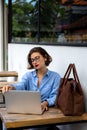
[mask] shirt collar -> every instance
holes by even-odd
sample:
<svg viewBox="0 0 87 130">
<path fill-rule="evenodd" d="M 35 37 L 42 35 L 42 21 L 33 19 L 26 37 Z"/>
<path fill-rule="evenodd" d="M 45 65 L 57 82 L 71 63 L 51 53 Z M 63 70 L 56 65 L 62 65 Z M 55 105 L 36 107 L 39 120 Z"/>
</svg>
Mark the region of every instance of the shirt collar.
<svg viewBox="0 0 87 130">
<path fill-rule="evenodd" d="M 33 76 L 36 77 L 37 77 L 36 70 L 33 71 Z M 46 74 L 48 77 L 50 73 L 49 69 Z"/>
</svg>

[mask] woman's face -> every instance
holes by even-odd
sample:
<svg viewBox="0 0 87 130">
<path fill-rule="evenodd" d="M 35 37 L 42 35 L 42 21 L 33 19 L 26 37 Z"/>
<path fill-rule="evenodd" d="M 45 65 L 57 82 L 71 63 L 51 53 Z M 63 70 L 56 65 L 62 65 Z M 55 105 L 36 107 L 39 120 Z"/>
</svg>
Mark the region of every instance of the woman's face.
<svg viewBox="0 0 87 130">
<path fill-rule="evenodd" d="M 47 66 L 45 64 L 46 58 L 44 58 L 39 52 L 35 52 L 31 54 L 31 60 L 32 64 L 35 69 L 40 69 Z"/>
</svg>

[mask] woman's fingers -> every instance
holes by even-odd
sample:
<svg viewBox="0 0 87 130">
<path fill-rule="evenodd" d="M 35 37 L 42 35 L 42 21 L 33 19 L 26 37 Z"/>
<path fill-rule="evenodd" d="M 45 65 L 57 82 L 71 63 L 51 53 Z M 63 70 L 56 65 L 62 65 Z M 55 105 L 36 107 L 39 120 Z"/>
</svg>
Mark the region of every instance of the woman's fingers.
<svg viewBox="0 0 87 130">
<path fill-rule="evenodd" d="M 48 104 L 47 101 L 45 101 L 41 103 L 42 110 L 46 110 L 47 112 L 48 108 Z"/>
<path fill-rule="evenodd" d="M 8 86 L 3 86 L 2 91 L 2 93 L 4 93 L 8 91 L 8 90 L 12 90 L 14 88 L 12 86 L 6 85 Z"/>
</svg>

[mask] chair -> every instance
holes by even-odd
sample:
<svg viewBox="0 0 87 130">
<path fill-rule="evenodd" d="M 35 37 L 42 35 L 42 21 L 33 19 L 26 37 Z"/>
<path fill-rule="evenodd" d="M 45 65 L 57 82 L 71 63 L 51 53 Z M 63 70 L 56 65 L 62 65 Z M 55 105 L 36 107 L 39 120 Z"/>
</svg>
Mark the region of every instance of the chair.
<svg viewBox="0 0 87 130">
<path fill-rule="evenodd" d="M 0 78 L 2 78 L 2 79 L 0 79 L 0 89 L 3 85 L 6 85 L 10 83 L 14 83 L 17 82 L 18 79 L 18 72 L 15 71 L 2 71 L 0 72 Z M 10 78 L 13 77 L 14 79 L 10 81 L 8 81 L 8 79 L 7 79 L 9 76 Z M 4 79 L 3 79 L 4 78 Z"/>
<path fill-rule="evenodd" d="M 0 77 L 14 77 L 14 81 L 17 81 L 18 77 L 18 72 L 14 71 L 1 71 L 0 73 Z M 2 81 L 3 81 L 3 80 L 2 79 Z"/>
<path fill-rule="evenodd" d="M 2 78 L 2 79 L 0 79 L 0 107 L 5 107 L 5 100 L 4 100 L 4 97 L 1 91 L 2 90 L 2 88 L 4 85 L 7 85 L 12 83 L 16 83 L 18 79 L 18 72 L 15 71 L 2 71 L 0 72 L 0 78 Z M 13 77 L 14 79 L 13 81 L 8 82 L 8 79 L 5 79 L 9 77 Z M 3 79 L 4 78 L 4 79 Z"/>
</svg>

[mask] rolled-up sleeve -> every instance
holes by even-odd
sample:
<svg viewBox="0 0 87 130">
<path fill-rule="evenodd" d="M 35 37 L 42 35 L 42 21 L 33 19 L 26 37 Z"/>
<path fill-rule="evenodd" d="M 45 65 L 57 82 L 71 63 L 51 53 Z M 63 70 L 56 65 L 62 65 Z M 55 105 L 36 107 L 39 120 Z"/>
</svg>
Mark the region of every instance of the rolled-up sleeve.
<svg viewBox="0 0 87 130">
<path fill-rule="evenodd" d="M 17 90 L 26 90 L 27 83 L 28 77 L 27 73 L 22 77 L 21 81 L 15 84 L 9 84 L 12 86 Z"/>
</svg>

